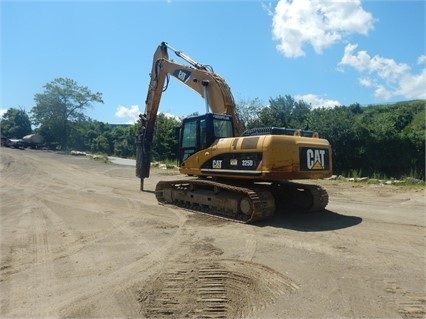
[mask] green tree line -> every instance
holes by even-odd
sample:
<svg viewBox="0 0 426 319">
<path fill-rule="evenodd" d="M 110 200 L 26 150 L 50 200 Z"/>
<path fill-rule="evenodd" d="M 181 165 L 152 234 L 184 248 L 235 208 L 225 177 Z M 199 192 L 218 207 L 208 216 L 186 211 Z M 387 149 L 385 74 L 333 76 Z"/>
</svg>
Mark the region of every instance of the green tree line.
<svg viewBox="0 0 426 319">
<path fill-rule="evenodd" d="M 348 174 L 354 170 L 365 176 L 371 176 L 377 174 L 390 177 L 413 176 L 424 178 L 425 168 L 425 100 L 415 100 L 383 105 L 371 105 L 363 107 L 356 103 L 348 106 L 336 106 L 332 108 L 313 108 L 302 100 L 297 101 L 290 94 L 270 99 L 267 107 L 258 99 L 238 101 L 237 111 L 241 124 L 242 131 L 256 127 L 282 127 L 311 130 L 317 132 L 331 143 L 333 152 L 333 167 L 336 174 Z M 103 103 L 102 94 L 98 92 L 94 93 L 70 79 L 58 78 L 44 86 L 44 92 L 34 95 L 35 105 L 29 114 L 20 108 L 10 108 L 0 119 L 1 135 L 10 138 L 21 138 L 25 135 L 36 132 L 44 137 L 45 147 L 64 150 L 75 150 L 131 158 L 135 158 L 135 143 L 136 125 L 115 125 L 96 121 L 84 115 L 84 111 L 94 103 Z M 180 126 L 180 121 L 160 113 L 157 118 L 152 150 L 153 161 L 175 160 L 177 156 L 176 128 Z"/>
<path fill-rule="evenodd" d="M 264 107 L 258 100 L 244 101 L 238 105 L 240 118 L 244 129 L 256 127 L 272 126 L 305 129 L 318 132 L 320 136 L 328 140 L 332 146 L 333 156 L 333 168 L 335 173 L 347 175 L 354 171 L 365 176 L 381 175 L 390 177 L 415 176 L 424 179 L 425 169 L 425 114 L 426 100 L 415 100 L 383 105 L 371 105 L 363 107 L 356 103 L 348 106 L 336 106 L 332 108 L 313 108 L 303 101 L 297 101 L 289 95 L 269 99 L 269 107 Z"/>
</svg>

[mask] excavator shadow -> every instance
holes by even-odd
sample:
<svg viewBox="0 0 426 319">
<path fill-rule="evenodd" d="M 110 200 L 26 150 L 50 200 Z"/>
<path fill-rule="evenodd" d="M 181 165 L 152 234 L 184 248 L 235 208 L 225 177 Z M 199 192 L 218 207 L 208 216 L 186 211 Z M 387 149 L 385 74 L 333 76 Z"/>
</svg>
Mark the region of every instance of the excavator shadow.
<svg viewBox="0 0 426 319">
<path fill-rule="evenodd" d="M 300 231 L 311 232 L 317 232 L 334 230 L 346 228 L 358 225 L 362 222 L 362 217 L 345 215 L 325 209 L 325 210 L 313 213 L 302 213 L 290 210 L 285 212 L 281 211 L 277 211 L 272 218 L 254 224 L 260 227 L 267 227 L 265 226 L 283 228 Z"/>
</svg>

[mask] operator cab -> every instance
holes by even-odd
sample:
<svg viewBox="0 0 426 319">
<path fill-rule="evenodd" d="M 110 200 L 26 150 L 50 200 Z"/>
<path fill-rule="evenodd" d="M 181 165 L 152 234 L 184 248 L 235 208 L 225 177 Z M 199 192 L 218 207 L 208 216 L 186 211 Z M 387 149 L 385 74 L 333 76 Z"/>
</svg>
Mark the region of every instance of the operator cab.
<svg viewBox="0 0 426 319">
<path fill-rule="evenodd" d="M 214 141 L 220 138 L 234 137 L 234 130 L 232 118 L 230 115 L 220 114 L 208 113 L 203 115 L 189 117 L 184 119 L 179 131 L 179 165 L 190 156 L 195 153 L 212 145 Z"/>
</svg>

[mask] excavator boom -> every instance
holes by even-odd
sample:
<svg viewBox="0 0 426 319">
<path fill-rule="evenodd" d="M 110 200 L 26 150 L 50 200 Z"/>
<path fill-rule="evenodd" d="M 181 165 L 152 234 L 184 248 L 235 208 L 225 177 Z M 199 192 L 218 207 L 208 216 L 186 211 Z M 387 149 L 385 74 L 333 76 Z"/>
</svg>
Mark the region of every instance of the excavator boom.
<svg viewBox="0 0 426 319">
<path fill-rule="evenodd" d="M 210 110 L 214 113 L 231 115 L 234 126 L 234 136 L 240 135 L 240 124 L 235 109 L 235 103 L 230 89 L 225 80 L 213 72 L 210 67 L 196 62 L 180 51 L 174 49 L 165 42 L 162 42 L 157 48 L 154 54 L 149 86 L 146 101 L 145 113 L 140 115 L 139 128 L 136 140 L 137 150 L 137 162 L 138 162 L 136 175 L 141 178 L 141 190 L 143 190 L 143 178 L 149 177 L 149 173 L 151 148 L 154 132 L 156 119 L 162 94 L 167 87 L 170 75 L 174 77 L 205 99 L 207 112 Z M 169 59 L 168 50 L 169 48 L 178 56 L 190 64 L 190 66 L 177 63 Z"/>
</svg>

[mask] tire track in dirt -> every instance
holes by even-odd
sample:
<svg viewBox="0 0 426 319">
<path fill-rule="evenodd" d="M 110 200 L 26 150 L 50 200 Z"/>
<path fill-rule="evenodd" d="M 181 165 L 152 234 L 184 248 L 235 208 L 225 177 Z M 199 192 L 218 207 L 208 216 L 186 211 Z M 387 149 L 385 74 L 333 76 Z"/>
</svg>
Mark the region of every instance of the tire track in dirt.
<svg viewBox="0 0 426 319">
<path fill-rule="evenodd" d="M 45 218 L 36 206 L 39 202 L 36 195 L 45 191 L 50 181 L 48 177 L 32 159 L 22 151 L 1 155 L 1 174 L 2 178 L 1 191 L 1 198 L 7 198 L 6 202 L 2 202 L 2 209 L 10 213 L 7 215 L 2 213 L 2 219 L 7 218 L 9 223 L 16 223 L 16 227 L 8 236 L 9 251 L 3 251 L 1 266 L 2 301 L 2 313 L 7 312 L 11 309 L 24 309 L 32 307 L 32 298 L 21 298 L 22 292 L 17 292 L 12 276 L 16 275 L 18 277 L 26 276 L 26 281 L 29 287 L 34 287 L 49 280 L 51 269 L 47 269 L 45 258 L 49 255 L 49 248 L 47 234 L 47 227 Z M 20 270 L 25 269 L 36 269 L 36 273 L 29 275 L 21 275 Z"/>
<path fill-rule="evenodd" d="M 49 287 L 44 286 L 43 282 L 49 283 L 48 273 L 52 274 L 64 271 L 63 267 L 67 267 L 64 279 L 75 273 L 73 265 L 77 263 L 83 264 L 77 254 L 82 250 L 97 246 L 113 235 L 121 233 L 121 237 L 132 241 L 136 240 L 136 244 L 142 247 L 149 247 L 150 243 L 140 237 L 136 230 L 125 226 L 131 222 L 115 220 L 106 213 L 101 213 L 111 224 L 110 228 L 83 238 L 69 230 L 64 222 L 55 212 L 46 205 L 43 208 L 43 221 L 37 221 L 41 216 L 33 216 L 32 246 L 35 257 L 35 264 L 28 262 L 18 266 L 15 272 L 22 272 L 34 279 L 29 284 L 36 290 L 44 289 L 44 293 L 36 291 L 30 292 L 29 290 L 14 299 L 38 299 L 38 304 L 44 304 L 45 313 L 36 314 L 41 316 L 50 315 L 55 315 L 62 310 L 52 304 L 51 300 L 45 299 L 52 295 Z M 80 299 L 84 300 L 83 304 L 98 299 L 97 293 L 105 297 L 104 291 L 110 291 L 112 301 L 117 296 L 117 302 L 128 311 L 132 308 L 137 309 L 137 296 L 132 293 L 127 284 L 135 272 L 141 271 L 137 262 L 108 274 L 108 269 L 100 270 L 102 276 L 92 280 L 92 285 L 77 286 L 62 282 L 62 288 L 66 287 L 66 292 L 62 291 L 60 295 L 68 295 L 71 302 L 61 297 L 62 305 L 68 304 L 74 307 L 78 304 Z M 57 242 L 51 247 L 46 235 L 42 230 L 47 223 L 46 216 L 48 215 L 50 224 L 54 225 L 57 235 L 62 237 L 65 241 Z M 154 258 L 159 253 L 153 250 L 151 256 L 147 256 L 144 262 L 148 263 L 150 258 Z M 17 315 L 24 313 L 34 313 L 27 309 L 13 309 L 18 310 Z M 121 284 L 119 279 L 115 280 L 116 284 L 110 279 L 113 278 L 122 278 L 125 285 Z M 54 269 L 53 264 L 57 265 L 59 260 L 61 269 Z M 145 268 L 150 268 L 157 262 L 153 261 Z M 95 287 L 103 284 L 105 286 L 90 290 L 91 286 Z M 51 266 L 47 271 L 42 267 L 47 264 Z M 120 293 L 111 293 L 111 292 L 119 289 Z M 162 255 L 158 255 L 158 260 L 163 259 Z M 99 278 L 106 277 L 104 281 Z M 37 294 L 32 298 L 33 293 Z M 87 297 L 82 298 L 83 294 Z M 133 268 L 135 271 L 129 270 Z"/>
<path fill-rule="evenodd" d="M 37 165 L 30 160 L 21 160 L 25 156 L 23 153 L 19 154 L 2 154 L 1 159 L 1 169 L 2 183 L 9 186 L 13 185 L 14 189 L 19 188 L 15 185 L 24 186 L 34 181 L 33 177 L 40 173 Z"/>
<path fill-rule="evenodd" d="M 28 248 L 32 239 L 28 232 L 31 220 L 29 217 L 31 213 L 30 208 L 21 211 L 13 236 L 12 244 L 10 246 L 9 250 L 6 255 L 1 255 L 0 281 L 2 289 L 1 300 L 1 305 L 2 313 L 7 313 L 10 309 L 14 309 L 17 305 L 11 304 L 11 300 L 16 300 L 21 294 L 9 279 L 11 275 L 19 272 L 19 265 L 23 262 L 32 262 L 26 260 L 28 255 Z"/>
<path fill-rule="evenodd" d="M 138 282 L 151 273 L 157 267 L 161 267 L 162 260 L 166 259 L 176 249 L 175 245 L 180 231 L 178 226 L 184 222 L 184 218 L 179 218 L 178 225 L 162 223 L 156 223 L 146 220 L 140 223 L 161 229 L 170 229 L 175 232 L 160 248 L 153 248 L 152 244 L 153 243 L 140 236 L 139 227 L 132 227 L 134 224 L 138 226 L 137 221 L 128 220 L 124 222 L 120 219 L 115 218 L 107 212 L 99 212 L 100 215 L 104 215 L 106 220 L 111 223 L 111 231 L 103 236 L 99 237 L 94 241 L 89 242 L 85 241 L 85 249 L 87 245 L 95 245 L 109 239 L 108 237 L 116 236 L 123 238 L 135 245 L 146 248 L 150 250 L 136 261 L 123 267 L 110 271 L 108 270 L 100 271 L 100 276 L 93 280 L 89 286 L 82 287 L 70 290 L 68 301 L 64 300 L 58 308 L 60 313 L 64 316 L 70 317 L 111 316 L 119 317 L 128 316 L 140 316 L 139 307 L 135 290 L 132 287 L 135 281 Z M 112 309 L 110 313 L 106 309 Z M 96 303 L 96 307 L 92 306 Z"/>
<path fill-rule="evenodd" d="M 51 247 L 48 232 L 48 221 L 41 208 L 33 205 L 30 210 L 22 215 L 16 235 L 16 243 L 12 247 L 12 252 L 10 260 L 10 271 L 4 274 L 3 280 L 8 291 L 8 306 L 2 309 L 2 313 L 21 316 L 24 314 L 30 314 L 44 317 L 50 315 L 47 308 L 43 308 L 42 312 L 37 311 L 40 303 L 48 304 L 50 297 L 57 293 L 57 282 L 53 264 L 50 262 L 51 258 Z M 15 279 L 21 280 L 25 278 L 27 288 L 25 291 L 17 290 L 13 283 Z M 23 257 L 16 253 L 19 249 L 24 250 Z"/>
<path fill-rule="evenodd" d="M 138 290 L 138 300 L 141 306 L 141 313 L 147 318 L 241 318 L 255 315 L 260 310 L 275 302 L 279 296 L 297 290 L 298 286 L 292 280 L 273 270 L 260 264 L 251 262 L 256 249 L 256 241 L 251 238 L 246 239 L 246 245 L 242 254 L 238 259 L 230 259 L 222 258 L 223 250 L 213 245 L 214 239 L 207 237 L 200 239 L 195 236 L 193 220 L 191 220 L 190 226 L 185 225 L 182 240 L 179 244 L 180 249 L 173 254 L 163 266 L 162 270 L 156 274 L 155 278 Z"/>
<path fill-rule="evenodd" d="M 397 302 L 398 307 L 398 311 L 404 319 L 405 318 L 422 319 L 426 318 L 426 292 L 417 292 L 405 291 L 402 296 Z"/>
<path fill-rule="evenodd" d="M 251 261 L 253 258 L 256 251 L 257 245 L 257 241 L 252 238 L 247 238 L 245 242 L 245 245 L 242 256 L 240 258 L 241 260 L 246 261 Z"/>
<path fill-rule="evenodd" d="M 49 201 L 43 200 L 33 197 L 31 203 L 31 207 L 23 208 L 21 215 L 14 242 L 11 248 L 12 252 L 23 248 L 26 252 L 25 254 L 27 257 L 25 261 L 15 254 L 14 258 L 13 273 L 25 271 L 33 267 L 42 258 L 44 262 L 51 262 L 57 259 L 60 259 L 81 249 L 83 246 L 78 244 L 81 242 L 81 236 L 67 226 L 63 219 L 48 206 Z M 47 229 L 49 224 L 49 237 L 54 238 L 53 245 L 49 243 L 46 229 L 44 235 L 36 230 L 41 229 L 41 225 Z M 42 254 L 43 250 L 41 246 L 43 242 L 50 247 L 45 248 L 46 254 Z M 26 247 L 30 244 L 32 248 L 33 254 L 29 254 Z M 28 229 L 33 230 L 28 233 Z"/>
<path fill-rule="evenodd" d="M 78 167 L 67 166 L 65 172 L 53 169 L 46 175 L 31 160 L 25 161 L 23 165 L 15 163 L 12 158 L 10 162 L 16 170 L 10 172 L 10 177 L 20 176 L 19 180 L 13 180 L 14 184 L 8 191 L 23 193 L 24 202 L 28 201 L 29 207 L 33 207 L 30 219 L 24 217 L 20 222 L 29 221 L 27 225 L 31 230 L 30 238 L 26 238 L 26 244 L 31 247 L 34 260 L 27 260 L 23 263 L 17 261 L 12 273 L 8 264 L 1 270 L 8 270 L 8 279 L 16 272 L 18 277 L 28 276 L 33 279 L 28 283 L 33 289 L 20 295 L 16 294 L 12 300 L 24 300 L 25 306 L 10 304 L 11 297 L 2 299 L 2 313 L 16 314 L 51 315 L 61 311 L 66 313 L 68 305 L 74 301 L 95 300 L 107 290 L 112 291 L 116 289 L 127 293 L 117 295 L 118 304 L 138 305 L 135 294 L 129 293 L 128 283 L 133 281 L 133 275 L 138 272 L 147 273 L 158 263 L 163 259 L 167 251 L 174 243 L 173 235 L 162 247 L 154 248 L 142 259 L 109 273 L 105 272 L 91 284 L 87 286 L 73 287 L 68 291 L 61 293 L 59 305 L 51 305 L 43 300 L 52 293 L 39 293 L 43 288 L 43 282 L 49 285 L 50 276 L 55 273 L 53 265 L 54 261 L 61 260 L 61 266 L 71 267 L 77 261 L 75 255 L 83 249 L 96 245 L 108 239 L 111 235 L 118 234 L 131 241 L 137 239 L 135 244 L 145 247 L 149 247 L 151 243 L 146 241 L 134 228 L 128 228 L 128 224 L 132 223 L 132 219 L 120 219 L 108 212 L 100 211 L 94 212 L 109 222 L 110 226 L 95 233 L 82 235 L 68 227 L 67 223 L 55 211 L 67 211 L 66 207 L 80 206 L 84 207 L 88 203 L 71 201 L 80 192 L 85 190 L 80 186 L 90 186 L 86 181 L 76 180 L 77 184 L 72 183 L 72 178 L 68 171 L 78 170 Z M 125 211 L 135 211 L 140 205 L 138 201 L 130 200 L 121 194 L 107 193 L 111 189 L 107 186 L 102 188 L 98 199 L 114 197 L 123 201 Z M 46 229 L 48 222 L 52 226 L 60 240 L 51 245 Z M 32 312 L 28 301 L 33 299 L 46 306 L 41 313 Z M 58 177 L 62 177 L 61 187 L 48 189 L 56 193 L 55 197 L 49 196 L 49 200 L 45 199 L 44 193 L 50 186 L 55 185 Z M 109 182 L 98 170 L 88 172 L 98 183 Z M 13 277 L 3 286 L 8 286 L 8 290 L 13 289 Z M 179 234 L 179 226 L 172 230 Z M 73 269 L 68 269 L 68 274 L 73 273 Z M 179 221 L 181 225 L 184 220 L 183 216 Z M 25 256 L 32 255 L 29 250 Z M 11 196 L 11 204 L 15 203 Z M 8 263 L 14 262 L 9 259 Z"/>
<path fill-rule="evenodd" d="M 397 309 L 402 318 L 413 319 L 422 319 L 426 318 L 426 292 L 410 291 L 404 289 L 399 286 L 396 280 L 390 279 L 386 279 L 384 280 L 386 292 L 393 295 L 393 304 Z"/>
<path fill-rule="evenodd" d="M 53 265 L 54 261 L 60 259 L 62 264 L 68 267 L 68 274 L 75 273 L 72 266 L 76 261 L 75 254 L 91 245 L 95 245 L 104 240 L 113 233 L 122 232 L 131 240 L 137 236 L 136 232 L 130 232 L 124 225 L 130 221 L 116 222 L 108 218 L 111 228 L 83 237 L 67 226 L 63 219 L 55 212 L 62 207 L 54 206 L 52 201 L 40 199 L 44 197 L 39 188 L 34 190 L 33 184 L 24 187 L 24 196 L 15 198 L 9 205 L 16 205 L 16 212 L 22 216 L 19 220 L 18 232 L 14 235 L 17 239 L 11 247 L 11 253 L 2 265 L 2 292 L 8 292 L 6 297 L 2 299 L 2 313 L 22 315 L 31 313 L 38 316 L 52 315 L 56 309 L 49 311 L 50 301 L 45 299 L 54 294 L 53 288 L 49 286 L 55 273 Z M 14 291 L 13 281 L 17 278 L 21 278 L 25 276 L 29 278 L 28 284 L 30 289 L 20 293 Z M 59 191 L 54 201 L 58 203 L 66 203 L 68 199 L 67 189 Z M 43 312 L 39 313 L 32 311 L 31 300 L 38 300 L 39 305 L 45 304 Z M 136 206 L 127 200 L 127 208 L 132 209 Z M 139 239 L 137 244 L 148 246 L 148 243 Z M 21 254 L 27 258 L 22 259 L 16 252 L 25 249 Z M 50 244 L 49 237 L 55 237 L 54 246 Z M 54 233 L 47 234 L 47 224 Z M 20 304 L 10 303 L 12 299 L 21 303 Z M 24 212 L 26 207 L 29 212 Z M 17 273 L 16 277 L 10 277 Z M 132 299 L 136 302 L 136 296 Z M 20 209 L 19 205 L 25 207 Z M 38 175 L 33 178 L 38 179 Z"/>
<path fill-rule="evenodd" d="M 33 240 L 32 247 L 34 252 L 35 262 L 34 267 L 32 267 L 31 276 L 29 282 L 29 288 L 35 296 L 35 302 L 49 303 L 50 297 L 51 297 L 57 294 L 57 282 L 53 265 L 50 261 L 52 255 L 48 234 L 47 218 L 43 212 L 43 209 L 39 207 L 35 207 L 32 209 L 31 224 L 32 226 L 30 231 L 32 234 Z M 44 308 L 42 313 L 38 314 L 44 317 L 51 315 L 48 310 L 48 308 Z M 33 309 L 32 309 L 27 313 L 33 313 Z M 31 306 L 34 306 L 30 303 L 27 303 Z"/>
<path fill-rule="evenodd" d="M 293 292 L 300 288 L 292 280 L 266 266 L 252 262 L 257 249 L 257 242 L 249 229 L 233 241 L 235 245 L 243 244 L 241 248 L 233 259 L 223 258 L 224 251 L 214 245 L 215 237 L 209 237 L 212 227 L 217 229 L 229 224 L 230 228 L 223 229 L 223 236 L 233 232 L 239 233 L 236 228 L 247 227 L 247 225 L 233 224 L 224 220 L 191 213 L 185 227 L 180 245 L 179 251 L 175 251 L 156 278 L 138 290 L 141 313 L 148 318 L 178 318 L 182 317 L 193 318 L 238 318 L 256 316 L 261 310 L 274 303 L 281 295 Z"/>
<path fill-rule="evenodd" d="M 151 283 L 146 287 L 140 290 L 138 299 L 141 304 L 141 311 L 146 318 L 178 318 L 182 317 L 193 318 L 240 318 L 251 316 L 260 310 L 275 302 L 278 297 L 286 293 L 290 293 L 299 287 L 289 279 L 269 268 L 256 263 L 234 260 L 219 259 L 215 260 L 201 260 L 188 263 L 168 264 L 168 270 L 161 274 Z"/>
<path fill-rule="evenodd" d="M 119 308 L 127 308 L 126 304 L 132 309 L 136 301 L 136 297 L 130 287 L 137 282 L 147 280 L 153 276 L 163 265 L 163 261 L 177 249 L 177 244 L 182 233 L 182 226 L 185 221 L 185 217 L 177 214 L 178 218 L 178 222 L 174 232 L 161 247 L 152 249 L 151 252 L 142 258 L 115 270 L 98 277 L 89 283 L 77 293 L 74 291 L 65 292 L 60 301 L 55 306 L 58 310 L 61 317 L 81 317 L 81 312 L 91 308 L 91 305 L 106 297 L 111 301 L 115 297 L 115 301 L 119 303 Z"/>
</svg>

